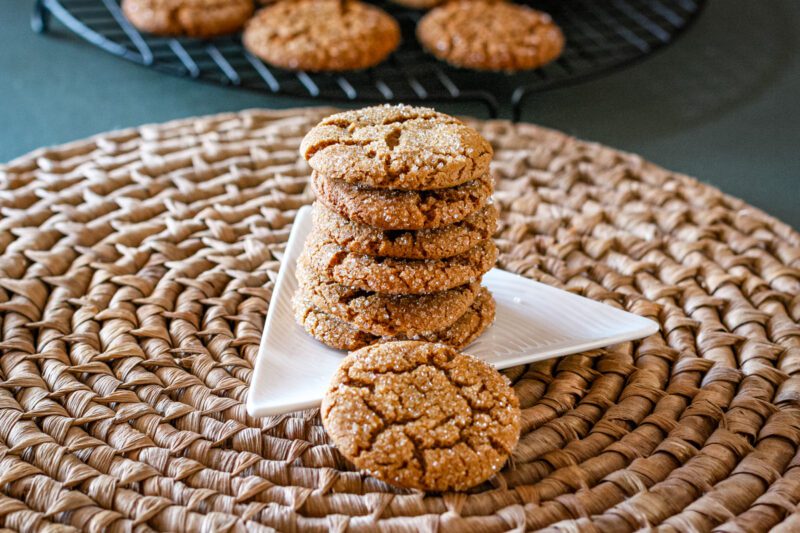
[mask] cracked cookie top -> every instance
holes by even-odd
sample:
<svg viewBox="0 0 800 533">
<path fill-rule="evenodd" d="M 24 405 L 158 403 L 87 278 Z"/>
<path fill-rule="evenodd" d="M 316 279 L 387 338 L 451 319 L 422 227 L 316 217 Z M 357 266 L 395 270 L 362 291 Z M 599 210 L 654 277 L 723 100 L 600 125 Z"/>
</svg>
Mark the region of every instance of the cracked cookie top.
<svg viewBox="0 0 800 533">
<path fill-rule="evenodd" d="M 518 399 L 505 378 L 485 362 L 444 345 L 413 341 L 402 341 L 369 346 L 350 354 L 337 370 L 322 404 L 321 415 L 326 430 L 339 451 L 358 468 L 396 486 L 431 491 L 465 490 L 486 480 L 502 467 L 518 440 L 520 428 L 520 412 Z"/>
<path fill-rule="evenodd" d="M 378 7 L 355 0 L 295 0 L 287 2 L 278 2 L 262 10 L 247 24 L 242 40 L 248 50 L 270 64 L 293 70 L 318 71 L 339 71 L 368 68 L 382 62 L 400 43 L 400 30 L 396 21 Z"/>
<path fill-rule="evenodd" d="M 331 115 L 312 128 L 302 141 L 300 152 L 314 170 L 327 177 L 371 187 L 410 190 L 426 190 L 452 187 L 481 177 L 487 173 L 493 153 L 491 145 L 477 131 L 455 118 L 432 109 L 402 105 L 384 105 L 365 108 Z"/>
<path fill-rule="evenodd" d="M 418 39 L 428 51 L 438 58 L 457 66 L 481 70 L 514 71 L 537 68 L 556 59 L 562 52 L 564 45 L 563 33 L 548 14 L 517 4 L 487 0 L 474 0 L 467 2 L 451 2 L 435 8 L 423 17 L 417 27 Z"/>
</svg>

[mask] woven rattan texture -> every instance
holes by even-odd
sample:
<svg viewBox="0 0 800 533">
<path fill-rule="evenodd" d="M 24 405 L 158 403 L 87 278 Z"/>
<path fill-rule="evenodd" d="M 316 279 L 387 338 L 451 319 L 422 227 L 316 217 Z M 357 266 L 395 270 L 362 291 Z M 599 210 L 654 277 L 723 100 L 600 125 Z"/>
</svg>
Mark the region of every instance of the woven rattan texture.
<svg viewBox="0 0 800 533">
<path fill-rule="evenodd" d="M 303 530 L 486 531 L 548 527 L 565 530 L 630 530 L 659 525 L 666 530 L 742 531 L 800 527 L 800 456 L 797 451 L 800 426 L 800 236 L 774 219 L 693 179 L 666 171 L 636 157 L 530 125 L 495 122 L 475 123 L 495 147 L 496 200 L 503 219 L 497 237 L 501 267 L 660 321 L 662 332 L 642 341 L 507 370 L 523 407 L 523 433 L 510 467 L 472 493 L 433 495 L 399 491 L 352 470 L 327 440 L 316 410 L 260 419 L 248 417 L 244 405 L 272 287 L 296 208 L 313 200 L 307 187 L 309 171 L 296 152 L 302 135 L 329 110 L 294 110 L 281 112 L 248 111 L 126 130 L 31 154 L 0 168 L 0 330 L 0 526 L 24 531 L 64 524 L 89 531 L 156 530 L 187 531 Z"/>
</svg>

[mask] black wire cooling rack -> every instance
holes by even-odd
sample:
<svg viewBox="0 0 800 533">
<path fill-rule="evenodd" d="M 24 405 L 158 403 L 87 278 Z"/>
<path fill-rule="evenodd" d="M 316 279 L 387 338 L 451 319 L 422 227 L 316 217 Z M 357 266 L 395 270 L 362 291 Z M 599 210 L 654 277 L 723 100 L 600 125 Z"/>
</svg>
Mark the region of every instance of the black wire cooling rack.
<svg viewBox="0 0 800 533">
<path fill-rule="evenodd" d="M 117 56 L 166 73 L 272 94 L 332 100 L 430 102 L 474 101 L 483 104 L 490 116 L 497 116 L 500 105 L 509 101 L 515 120 L 519 117 L 527 98 L 536 92 L 576 83 L 625 66 L 643 58 L 673 41 L 693 22 L 704 6 L 706 0 L 546 0 L 531 2 L 534 7 L 550 13 L 565 33 L 567 45 L 560 59 L 540 69 L 512 74 L 478 72 L 451 67 L 424 52 L 414 37 L 414 29 L 422 13 L 381 1 L 375 2 L 399 20 L 403 34 L 403 44 L 386 62 L 369 70 L 336 74 L 295 72 L 270 67 L 243 49 L 238 35 L 218 38 L 209 41 L 187 38 L 166 38 L 140 33 L 123 17 L 118 0 L 36 0 L 32 22 L 35 32 L 48 31 L 51 16 L 89 42 Z"/>
</svg>

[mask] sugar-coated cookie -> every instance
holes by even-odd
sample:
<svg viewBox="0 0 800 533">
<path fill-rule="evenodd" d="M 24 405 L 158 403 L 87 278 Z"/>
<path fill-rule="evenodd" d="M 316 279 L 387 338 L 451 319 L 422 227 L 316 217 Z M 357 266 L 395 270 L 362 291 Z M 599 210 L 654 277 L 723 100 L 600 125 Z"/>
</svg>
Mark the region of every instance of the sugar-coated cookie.
<svg viewBox="0 0 800 533">
<path fill-rule="evenodd" d="M 437 292 L 477 281 L 494 266 L 497 256 L 497 248 L 492 240 L 483 241 L 463 254 L 444 259 L 434 260 L 421 260 L 390 258 L 379 258 L 350 252 L 333 242 L 312 231 L 308 238 L 300 261 L 307 261 L 309 268 L 322 278 L 346 286 L 374 292 L 393 294 L 425 294 Z"/>
<path fill-rule="evenodd" d="M 395 486 L 430 491 L 466 490 L 487 480 L 505 464 L 519 438 L 521 416 L 518 399 L 506 378 L 485 362 L 471 356 L 462 354 L 447 346 L 422 342 L 392 342 L 367 347 L 350 354 L 337 371 L 323 400 L 321 414 L 325 429 L 338 450 L 358 468 Z"/>
<path fill-rule="evenodd" d="M 291 0 L 278 2 L 259 11 L 247 25 L 243 35 L 243 43 L 248 50 L 266 62 L 276 66 L 292 70 L 317 71 L 342 71 L 368 68 L 382 62 L 400 43 L 400 28 L 392 17 L 376 6 L 355 0 Z"/>
<path fill-rule="evenodd" d="M 425 15 L 417 26 L 417 37 L 424 47 L 435 56 L 456 66 L 480 70 L 511 71 L 533 69 L 551 62 L 561 54 L 565 41 L 563 33 L 547 14 L 522 5 L 486 0 L 453 1 L 435 8 Z"/>
<path fill-rule="evenodd" d="M 372 344 L 397 340 L 422 340 L 447 344 L 459 349 L 468 345 L 484 332 L 489 325 L 495 320 L 496 304 L 488 289 L 482 288 L 470 307 L 455 323 L 438 331 L 413 335 L 379 336 L 360 330 L 338 318 L 322 311 L 303 298 L 301 291 L 295 294 L 293 305 L 296 321 L 313 337 L 332 348 L 340 350 L 353 350 Z"/>
<path fill-rule="evenodd" d="M 457 223 L 485 206 L 493 191 L 493 181 L 489 174 L 455 187 L 423 191 L 411 191 L 369 188 L 326 177 L 314 171 L 311 179 L 311 183 L 318 200 L 343 217 L 350 220 L 385 230 L 416 230 L 436 228 Z"/>
<path fill-rule="evenodd" d="M 158 35 L 208 38 L 239 31 L 252 14 L 254 9 L 252 0 L 122 0 L 122 10 L 127 19 L 140 30 Z"/>
<path fill-rule="evenodd" d="M 370 187 L 410 190 L 427 190 L 453 187 L 484 176 L 488 171 L 493 152 L 491 145 L 474 129 L 455 118 L 428 108 L 399 105 L 384 105 L 337 113 L 324 119 L 308 132 L 301 143 L 300 152 L 314 170 L 327 177 Z"/>
<path fill-rule="evenodd" d="M 492 237 L 497 227 L 497 210 L 491 203 L 463 220 L 450 225 L 437 228 L 414 231 L 400 230 L 391 230 L 387 231 L 347 219 L 318 202 L 314 207 L 314 230 L 351 252 L 375 256 L 394 257 L 412 259 L 440 259 L 454 256 L 465 252 L 482 241 Z"/>
</svg>

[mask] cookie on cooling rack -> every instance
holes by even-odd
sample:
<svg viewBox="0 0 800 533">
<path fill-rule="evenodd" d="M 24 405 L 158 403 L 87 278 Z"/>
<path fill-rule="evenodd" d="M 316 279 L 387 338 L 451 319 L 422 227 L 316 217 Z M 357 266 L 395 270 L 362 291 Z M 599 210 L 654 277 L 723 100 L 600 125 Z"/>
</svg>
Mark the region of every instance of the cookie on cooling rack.
<svg viewBox="0 0 800 533">
<path fill-rule="evenodd" d="M 417 27 L 417 37 L 424 47 L 433 55 L 456 66 L 479 70 L 502 71 L 516 71 L 538 68 L 556 59 L 562 52 L 564 45 L 563 33 L 547 14 L 522 5 L 486 0 L 471 0 L 451 2 L 433 9 L 422 18 Z"/>
<path fill-rule="evenodd" d="M 355 0 L 292 0 L 278 2 L 259 11 L 254 18 L 247 23 L 243 36 L 243 43 L 248 50 L 269 64 L 292 70 L 315 71 L 342 71 L 368 68 L 380 63 L 400 44 L 400 29 L 396 21 L 378 7 Z"/>
<path fill-rule="evenodd" d="M 337 449 L 358 468 L 393 485 L 428 491 L 466 490 L 488 479 L 505 464 L 519 438 L 521 416 L 518 399 L 506 379 L 487 363 L 443 345 L 420 342 L 392 342 L 367 347 L 352 353 L 344 360 L 334 376 L 321 406 L 323 425 Z"/>
<path fill-rule="evenodd" d="M 208 38 L 239 31 L 252 14 L 254 9 L 252 0 L 122 0 L 122 10 L 126 18 L 138 29 L 150 33 L 167 36 L 185 36 L 203 38 Z"/>
</svg>

